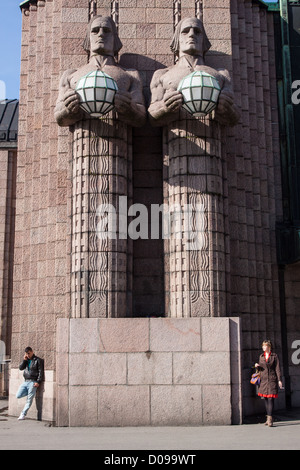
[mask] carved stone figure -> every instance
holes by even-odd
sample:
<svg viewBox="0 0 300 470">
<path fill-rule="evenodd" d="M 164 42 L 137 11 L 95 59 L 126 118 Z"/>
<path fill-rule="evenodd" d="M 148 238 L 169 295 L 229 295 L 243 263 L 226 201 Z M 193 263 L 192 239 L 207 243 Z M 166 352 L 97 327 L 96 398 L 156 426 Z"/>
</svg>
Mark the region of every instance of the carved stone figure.
<svg viewBox="0 0 300 470">
<path fill-rule="evenodd" d="M 144 125 L 146 118 L 146 112 L 142 90 L 141 80 L 137 71 L 133 70 L 127 70 L 117 64 L 115 57 L 122 48 L 122 44 L 118 36 L 116 27 L 114 21 L 109 17 L 94 16 L 88 27 L 87 36 L 84 42 L 83 47 L 90 56 L 88 64 L 78 69 L 67 70 L 63 75 L 60 82 L 59 95 L 55 111 L 55 116 L 57 121 L 60 126 L 70 126 L 86 117 L 79 107 L 79 97 L 75 90 L 77 82 L 84 76 L 90 72 L 97 70 L 101 70 L 111 76 L 117 83 L 119 91 L 117 93 L 115 99 L 115 109 L 118 114 L 118 118 L 131 126 L 138 127 Z"/>
<path fill-rule="evenodd" d="M 230 78 L 228 71 L 224 69 L 217 70 L 205 65 L 205 55 L 211 46 L 206 34 L 202 21 L 196 18 L 187 18 L 180 21 L 176 29 L 171 46 L 172 51 L 178 56 L 178 61 L 174 66 L 156 71 L 151 82 L 151 88 L 152 98 L 149 110 L 151 121 L 154 126 L 160 126 L 165 125 L 177 119 L 183 103 L 183 97 L 181 92 L 177 91 L 177 87 L 182 79 L 194 71 L 204 71 L 217 78 L 221 88 L 221 93 L 219 99 L 218 106 L 215 113 L 215 118 L 222 124 L 232 126 L 238 122 L 239 118 L 239 112 L 234 102 L 234 98 L 231 87 Z"/>
<path fill-rule="evenodd" d="M 116 63 L 115 57 L 122 47 L 114 21 L 109 17 L 94 16 L 88 27 L 84 47 L 89 54 L 88 64 L 78 69 L 66 70 L 61 79 L 55 114 L 57 122 L 60 126 L 69 126 L 73 136 L 72 172 L 73 176 L 71 214 L 72 227 L 71 250 L 72 267 L 71 280 L 71 317 L 123 317 L 131 314 L 132 270 L 132 242 L 119 233 L 120 228 L 110 225 L 112 208 L 119 213 L 121 196 L 126 198 L 129 205 L 132 199 L 132 165 L 131 126 L 142 126 L 147 118 L 140 77 L 137 71 L 125 69 Z M 118 89 L 114 99 L 115 109 L 99 119 L 93 117 L 80 108 L 80 97 L 76 90 L 77 84 L 81 78 L 94 71 L 100 71 L 110 76 L 116 81 Z"/>
<path fill-rule="evenodd" d="M 155 72 L 151 84 L 152 99 L 149 109 L 150 119 L 153 126 L 164 126 L 164 202 L 171 212 L 173 206 L 186 220 L 179 220 L 179 227 L 188 227 L 179 238 L 177 224 L 164 243 L 165 277 L 165 314 L 172 317 L 212 316 L 225 316 L 227 307 L 226 289 L 226 179 L 223 170 L 221 137 L 222 125 L 233 126 L 239 121 L 239 112 L 234 102 L 229 73 L 225 69 L 215 70 L 205 64 L 205 55 L 211 45 L 207 37 L 202 21 L 196 18 L 186 18 L 179 22 L 172 41 L 171 48 L 178 57 L 177 63 L 173 66 Z M 183 108 L 184 98 L 178 87 L 182 79 L 197 71 L 205 72 L 216 78 L 221 89 L 217 106 L 214 113 L 197 119 Z"/>
</svg>

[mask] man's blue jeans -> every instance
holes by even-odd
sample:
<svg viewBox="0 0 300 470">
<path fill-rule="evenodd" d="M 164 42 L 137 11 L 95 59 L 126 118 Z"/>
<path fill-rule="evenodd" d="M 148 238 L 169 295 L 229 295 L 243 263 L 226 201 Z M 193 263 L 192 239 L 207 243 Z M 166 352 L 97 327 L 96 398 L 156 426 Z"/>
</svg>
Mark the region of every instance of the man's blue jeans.
<svg viewBox="0 0 300 470">
<path fill-rule="evenodd" d="M 35 381 L 25 381 L 19 388 L 19 389 L 16 396 L 17 399 L 27 396 L 27 400 L 22 412 L 26 417 L 26 415 L 32 404 L 32 403 L 37 391 L 37 387 L 34 387 Z"/>
</svg>

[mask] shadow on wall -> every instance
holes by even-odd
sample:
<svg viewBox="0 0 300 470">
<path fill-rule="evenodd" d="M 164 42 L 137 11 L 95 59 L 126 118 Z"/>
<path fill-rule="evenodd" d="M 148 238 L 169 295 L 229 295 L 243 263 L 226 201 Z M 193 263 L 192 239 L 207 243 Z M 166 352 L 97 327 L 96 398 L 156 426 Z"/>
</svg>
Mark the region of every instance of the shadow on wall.
<svg viewBox="0 0 300 470">
<path fill-rule="evenodd" d="M 146 103 L 146 107 L 148 107 L 150 103 L 151 98 L 150 93 L 150 83 L 153 75 L 156 70 L 166 68 L 167 66 L 158 61 L 155 60 L 142 55 L 137 54 L 125 53 L 120 57 L 119 61 L 119 65 L 126 68 L 131 68 L 139 71 L 143 83 L 144 89 L 144 95 Z"/>
<path fill-rule="evenodd" d="M 156 70 L 165 68 L 174 65 L 174 61 L 172 61 L 172 55 L 170 54 L 170 64 L 164 64 L 158 61 L 142 55 L 127 53 L 123 53 L 119 59 L 119 65 L 126 68 L 131 68 L 139 71 L 144 85 L 144 95 L 147 107 L 149 106 L 151 98 L 150 93 L 150 83 L 153 75 Z M 232 70 L 232 58 L 230 55 L 216 51 L 210 50 L 205 59 L 206 65 L 218 69 L 227 69 L 231 74 Z M 166 51 L 166 55 L 170 52 Z"/>
</svg>

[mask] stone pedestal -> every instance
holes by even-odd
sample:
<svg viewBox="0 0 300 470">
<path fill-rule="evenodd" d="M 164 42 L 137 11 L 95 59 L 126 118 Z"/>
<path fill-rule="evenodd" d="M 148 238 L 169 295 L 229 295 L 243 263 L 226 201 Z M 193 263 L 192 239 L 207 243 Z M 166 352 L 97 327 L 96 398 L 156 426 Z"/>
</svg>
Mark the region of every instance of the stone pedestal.
<svg viewBox="0 0 300 470">
<path fill-rule="evenodd" d="M 73 184 L 72 207 L 72 275 L 71 283 L 72 317 L 76 318 L 99 317 L 122 317 L 126 316 L 127 309 L 131 310 L 130 306 L 131 298 L 132 246 L 125 233 L 120 233 L 119 223 L 123 214 L 127 212 L 127 203 L 130 203 L 132 196 L 132 153 L 130 141 L 130 134 L 127 125 L 112 117 L 110 113 L 107 117 L 79 122 L 75 126 L 73 133 Z M 124 207 L 120 207 L 120 196 L 123 203 Z"/>
<path fill-rule="evenodd" d="M 188 118 L 186 113 L 182 113 L 182 118 L 165 128 L 164 201 L 171 215 L 171 223 L 170 236 L 165 240 L 166 304 L 166 314 L 171 317 L 226 316 L 225 261 L 224 195 L 221 150 L 221 131 L 219 123 L 209 118 L 197 119 L 192 117 Z"/>
<path fill-rule="evenodd" d="M 241 423 L 241 368 L 240 321 L 236 318 L 191 318 L 187 319 L 151 318 L 95 319 L 59 319 L 57 327 L 57 426 L 184 426 L 212 424 L 228 425 Z"/>
</svg>

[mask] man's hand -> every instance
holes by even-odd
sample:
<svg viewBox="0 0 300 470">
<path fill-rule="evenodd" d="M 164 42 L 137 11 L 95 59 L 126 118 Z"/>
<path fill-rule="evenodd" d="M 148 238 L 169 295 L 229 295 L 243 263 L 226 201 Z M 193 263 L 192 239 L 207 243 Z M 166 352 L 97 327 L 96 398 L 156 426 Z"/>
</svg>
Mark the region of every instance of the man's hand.
<svg viewBox="0 0 300 470">
<path fill-rule="evenodd" d="M 35 382 L 37 383 L 34 383 L 34 387 L 38 388 L 39 387 L 39 383 Z"/>
</svg>

